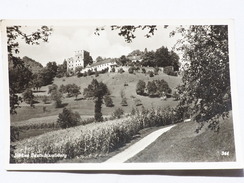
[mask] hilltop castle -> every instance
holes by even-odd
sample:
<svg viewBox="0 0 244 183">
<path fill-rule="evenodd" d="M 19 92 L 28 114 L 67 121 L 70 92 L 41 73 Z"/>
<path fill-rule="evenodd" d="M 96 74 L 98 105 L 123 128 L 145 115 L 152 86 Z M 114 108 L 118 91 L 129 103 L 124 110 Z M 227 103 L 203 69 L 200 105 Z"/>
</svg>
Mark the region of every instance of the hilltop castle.
<svg viewBox="0 0 244 183">
<path fill-rule="evenodd" d="M 67 71 L 70 72 L 75 72 L 75 70 L 77 67 L 81 67 L 85 68 L 89 63 L 90 59 L 90 53 L 88 51 L 82 50 L 78 50 L 80 51 L 75 51 L 75 56 L 73 57 L 68 58 L 67 61 Z"/>
</svg>

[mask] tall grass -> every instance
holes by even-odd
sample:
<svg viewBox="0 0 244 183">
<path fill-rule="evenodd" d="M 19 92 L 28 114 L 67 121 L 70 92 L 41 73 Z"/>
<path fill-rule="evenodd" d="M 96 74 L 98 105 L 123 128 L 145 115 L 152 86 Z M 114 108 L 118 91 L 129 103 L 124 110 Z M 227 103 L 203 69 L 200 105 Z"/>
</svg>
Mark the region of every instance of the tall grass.
<svg viewBox="0 0 244 183">
<path fill-rule="evenodd" d="M 164 109 L 152 109 L 148 110 L 144 109 L 141 111 L 137 111 L 135 115 L 123 119 L 113 120 L 86 126 L 79 126 L 72 128 L 50 132 L 39 136 L 17 142 L 14 144 L 16 148 L 15 153 L 15 162 L 20 163 L 52 163 L 65 158 L 82 158 L 103 156 L 123 145 L 132 139 L 141 129 L 149 127 L 173 124 L 173 110 L 169 108 Z M 53 157 L 58 154 L 64 155 L 61 157 Z M 36 155 L 40 157 L 33 157 Z"/>
</svg>

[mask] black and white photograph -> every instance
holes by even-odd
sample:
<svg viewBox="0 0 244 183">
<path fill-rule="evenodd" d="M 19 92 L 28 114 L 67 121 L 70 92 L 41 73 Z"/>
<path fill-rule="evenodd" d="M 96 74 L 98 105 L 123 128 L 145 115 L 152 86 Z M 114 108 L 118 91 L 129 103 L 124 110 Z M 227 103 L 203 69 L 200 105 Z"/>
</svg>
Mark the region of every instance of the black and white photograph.
<svg viewBox="0 0 244 183">
<path fill-rule="evenodd" d="M 233 43 L 233 22 L 229 20 L 203 21 L 199 20 L 191 21 L 182 20 L 168 21 L 145 21 L 107 20 L 47 21 L 43 20 L 29 21 L 5 20 L 1 26 L 4 63 L 5 79 L 6 118 L 8 122 L 6 126 L 8 146 L 6 149 L 8 169 L 59 169 L 63 170 L 110 169 L 173 169 L 240 168 L 242 159 L 238 130 L 239 120 L 236 116 L 237 110 L 234 74 L 235 61 Z"/>
</svg>

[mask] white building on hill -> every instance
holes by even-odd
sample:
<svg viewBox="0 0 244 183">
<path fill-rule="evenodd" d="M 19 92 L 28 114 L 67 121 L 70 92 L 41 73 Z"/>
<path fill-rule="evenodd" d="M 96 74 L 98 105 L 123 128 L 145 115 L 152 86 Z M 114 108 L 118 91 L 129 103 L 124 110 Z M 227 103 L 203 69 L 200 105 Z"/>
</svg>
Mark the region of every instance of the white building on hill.
<svg viewBox="0 0 244 183">
<path fill-rule="evenodd" d="M 92 64 L 87 66 L 86 68 L 81 71 L 81 73 L 84 73 L 88 71 L 89 70 L 93 71 L 98 70 L 96 71 L 101 71 L 108 68 L 108 72 L 110 72 L 113 67 L 117 67 L 117 64 L 115 60 L 111 59 L 108 59 L 98 62 Z"/>
</svg>

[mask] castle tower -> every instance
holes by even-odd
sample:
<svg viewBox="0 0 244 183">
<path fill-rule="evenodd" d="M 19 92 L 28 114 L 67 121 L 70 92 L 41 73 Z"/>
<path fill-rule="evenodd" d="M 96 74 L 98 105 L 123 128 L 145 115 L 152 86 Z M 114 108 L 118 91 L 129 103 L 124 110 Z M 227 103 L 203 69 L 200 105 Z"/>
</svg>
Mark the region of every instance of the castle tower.
<svg viewBox="0 0 244 183">
<path fill-rule="evenodd" d="M 70 71 L 75 72 L 75 70 L 77 67 L 81 67 L 85 68 L 88 65 L 89 61 L 89 52 L 88 52 L 84 50 L 77 50 L 79 51 L 75 51 L 74 57 L 72 57 L 66 60 L 68 61 L 67 64 L 67 70 Z"/>
</svg>

